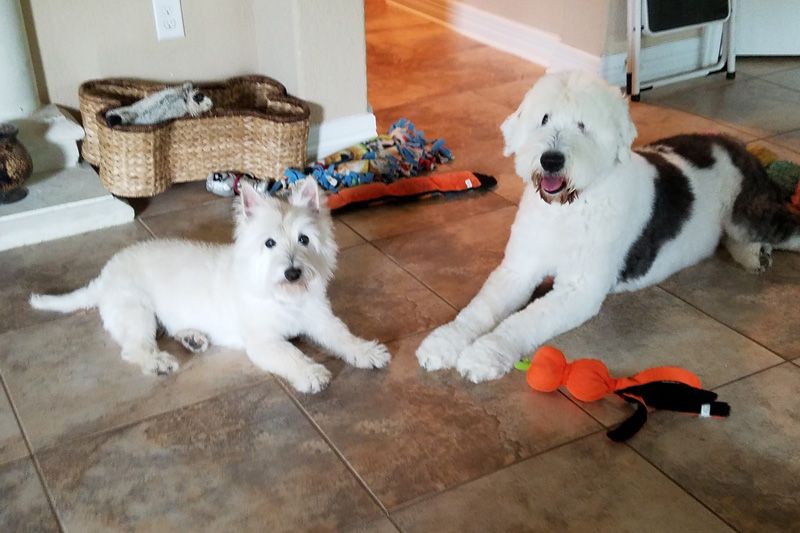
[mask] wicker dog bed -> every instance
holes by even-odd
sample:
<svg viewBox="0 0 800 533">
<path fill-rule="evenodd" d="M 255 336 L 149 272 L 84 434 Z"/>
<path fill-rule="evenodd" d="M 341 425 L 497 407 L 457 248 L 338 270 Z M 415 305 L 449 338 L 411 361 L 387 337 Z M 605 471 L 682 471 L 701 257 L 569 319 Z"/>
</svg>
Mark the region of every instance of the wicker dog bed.
<svg viewBox="0 0 800 533">
<path fill-rule="evenodd" d="M 129 104 L 170 85 L 133 79 L 106 79 L 87 81 L 80 86 L 80 109 L 86 134 L 81 151 L 85 160 L 99 167 L 101 180 L 106 188 L 114 194 L 126 197 L 147 197 L 162 192 L 172 183 L 205 180 L 209 172 L 221 170 L 248 172 L 262 178 L 280 178 L 287 166 L 302 167 L 306 157 L 309 109 L 305 102 L 287 95 L 284 87 L 279 82 L 263 76 L 229 78 L 226 82 L 194 85 L 212 99 L 214 106 L 209 113 L 196 117 L 186 117 L 152 125 L 128 125 L 111 128 L 106 125 L 105 112 L 109 109 Z"/>
</svg>

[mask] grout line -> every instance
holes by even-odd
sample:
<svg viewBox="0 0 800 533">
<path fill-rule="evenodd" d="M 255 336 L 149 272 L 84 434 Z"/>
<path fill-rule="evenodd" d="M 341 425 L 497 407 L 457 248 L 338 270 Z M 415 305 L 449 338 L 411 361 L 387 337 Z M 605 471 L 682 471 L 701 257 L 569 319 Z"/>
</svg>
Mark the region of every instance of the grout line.
<svg viewBox="0 0 800 533">
<path fill-rule="evenodd" d="M 625 442 L 624 445 L 634 452 L 648 464 L 654 468 L 688 496 L 700 504 L 704 508 L 726 525 L 734 532 L 739 531 L 724 518 L 696 496 L 688 489 L 680 484 L 678 481 L 668 474 L 637 449 L 628 442 Z"/>
<path fill-rule="evenodd" d="M 137 222 L 154 238 L 158 238 L 154 231 L 148 226 L 142 218 L 137 218 L 136 221 Z"/>
<path fill-rule="evenodd" d="M 791 87 L 775 81 L 773 81 L 762 76 L 758 76 L 754 78 L 785 90 L 791 91 L 795 93 L 800 93 L 800 90 L 794 87 Z M 785 72 L 789 70 L 794 70 L 792 69 L 785 69 L 787 70 L 782 70 L 769 73 L 763 76 L 769 76 L 780 73 Z"/>
<path fill-rule="evenodd" d="M 62 533 L 66 531 L 62 518 L 57 508 L 52 494 L 48 486 L 43 472 L 37 456 L 35 453 L 29 437 L 23 425 L 22 420 L 9 390 L 2 372 L 0 372 L 0 387 L 6 395 L 29 454 L 28 458 L 32 461 L 37 476 L 50 508 L 56 520 L 57 525 Z"/>
<path fill-rule="evenodd" d="M 790 360 L 768 347 L 759 341 L 750 337 L 750 336 L 728 324 L 719 320 L 710 314 L 679 295 L 670 291 L 659 284 L 654 285 L 662 291 L 687 305 L 718 324 L 722 325 L 725 328 L 749 340 L 760 347 L 778 357 L 784 362 Z"/>
<path fill-rule="evenodd" d="M 389 515 L 388 509 L 350 462 L 339 448 L 335 445 L 330 437 L 325 433 L 321 427 L 306 409 L 294 395 L 287 385 L 281 379 L 276 379 L 283 391 L 317 432 L 356 480 L 359 485 L 367 492 L 370 497 L 378 506 L 386 517 L 394 524 L 394 522 Z"/>
<path fill-rule="evenodd" d="M 456 312 L 460 311 L 459 308 L 442 296 L 429 285 L 418 277 L 418 276 L 408 270 L 397 260 L 382 250 L 372 241 L 367 241 L 367 244 L 377 251 L 395 265 L 410 276 L 433 294 L 438 299 Z"/>
<path fill-rule="evenodd" d="M 740 376 L 718 385 L 708 390 L 716 391 L 720 390 L 720 389 L 750 378 L 784 365 L 792 365 L 792 361 L 783 361 L 772 365 L 771 365 L 753 372 L 746 375 Z"/>
<path fill-rule="evenodd" d="M 527 457 L 521 458 L 513 462 L 486 473 L 475 476 L 450 486 L 441 491 L 428 493 L 399 504 L 390 511 L 395 512 L 411 508 L 421 503 L 455 490 L 461 487 L 525 463 L 548 453 L 573 444 L 582 440 L 590 438 L 606 430 L 602 428 L 575 437 L 545 449 L 535 452 Z"/>
<path fill-rule="evenodd" d="M 459 306 L 451 302 L 441 295 L 431 286 L 405 267 L 395 258 L 381 249 L 375 242 L 380 241 L 387 240 L 403 236 L 411 236 L 425 232 L 429 232 L 429 229 L 421 229 L 399 234 L 378 238 L 374 240 L 367 240 L 365 244 L 369 244 L 376 250 L 434 294 L 443 302 L 457 312 L 461 310 Z M 517 209 L 519 206 L 492 191 L 487 192 L 494 194 L 499 198 L 508 204 L 501 207 L 472 215 L 460 220 L 448 222 L 438 227 L 444 227 L 457 225 L 461 225 L 477 217 L 497 212 L 501 210 L 513 207 Z"/>
<path fill-rule="evenodd" d="M 171 413 L 199 405 L 200 404 L 217 400 L 227 395 L 239 392 L 262 385 L 267 382 L 274 375 L 270 373 L 264 372 L 264 376 L 251 383 L 249 383 L 213 393 L 209 396 L 200 398 L 185 404 L 180 404 L 168 409 L 152 413 L 145 416 L 111 426 L 86 433 L 77 434 L 61 440 L 56 439 L 35 451 L 36 454 L 52 451 L 70 444 L 77 443 L 95 438 L 110 433 L 122 431 L 137 425 Z"/>
</svg>

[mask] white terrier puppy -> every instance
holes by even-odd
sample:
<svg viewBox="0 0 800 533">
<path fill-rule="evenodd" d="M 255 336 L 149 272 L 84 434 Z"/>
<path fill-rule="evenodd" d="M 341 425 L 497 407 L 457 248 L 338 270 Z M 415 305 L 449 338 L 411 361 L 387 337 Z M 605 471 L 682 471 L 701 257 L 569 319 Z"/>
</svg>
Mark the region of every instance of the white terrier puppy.
<svg viewBox="0 0 800 533">
<path fill-rule="evenodd" d="M 770 181 L 757 159 L 735 140 L 721 135 L 685 135 L 664 139 L 635 152 L 630 148 L 637 133 L 621 93 L 589 73 L 563 73 L 543 77 L 528 93 L 518 109 L 502 125 L 506 155 L 515 154 L 515 169 L 526 185 L 501 265 L 492 273 L 476 297 L 452 321 L 431 333 L 416 350 L 420 364 L 430 371 L 455 366 L 463 376 L 475 382 L 498 378 L 507 372 L 517 360 L 551 338 L 577 326 L 596 315 L 608 293 L 650 286 L 712 254 L 722 237 L 733 259 L 752 271 L 762 271 L 770 265 L 772 248 L 800 251 L 800 217 L 788 211 L 781 190 Z M 548 275 L 556 276 L 552 291 L 530 303 L 533 289 Z"/>
<path fill-rule="evenodd" d="M 122 359 L 140 365 L 145 373 L 165 374 L 177 369 L 179 364 L 171 354 L 159 350 L 156 341 L 157 322 L 192 351 L 204 351 L 209 342 L 235 349 L 244 349 L 255 366 L 283 377 L 298 391 L 314 393 L 324 388 L 332 375 L 323 365 L 317 364 L 287 340 L 304 334 L 353 366 L 363 368 L 384 367 L 391 357 L 384 345 L 356 337 L 333 312 L 325 290 L 335 267 L 337 251 L 331 217 L 313 180 L 304 180 L 286 201 L 265 197 L 246 185 L 242 189 L 241 202 L 237 202 L 235 243 L 224 246 L 174 240 L 155 240 L 133 245 L 115 254 L 96 278 L 83 288 L 62 296 L 31 295 L 31 305 L 38 309 L 68 312 L 83 308 L 97 307 L 107 331 L 122 348 Z"/>
</svg>

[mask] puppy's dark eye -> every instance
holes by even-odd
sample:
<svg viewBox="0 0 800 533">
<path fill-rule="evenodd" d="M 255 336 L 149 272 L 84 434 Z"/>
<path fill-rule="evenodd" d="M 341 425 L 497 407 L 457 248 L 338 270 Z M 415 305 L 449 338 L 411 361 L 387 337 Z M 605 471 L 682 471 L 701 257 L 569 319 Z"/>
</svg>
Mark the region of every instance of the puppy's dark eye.
<svg viewBox="0 0 800 533">
<path fill-rule="evenodd" d="M 541 125 L 545 125 L 548 123 L 549 119 L 549 114 L 545 114 L 542 119 Z"/>
<path fill-rule="evenodd" d="M 578 125 L 578 129 L 582 132 L 585 132 L 585 126 L 583 122 L 578 122 L 577 127 Z"/>
<path fill-rule="evenodd" d="M 205 96 L 204 94 L 200 92 L 196 92 L 193 96 L 193 100 L 197 103 L 201 103 L 204 100 Z"/>
<path fill-rule="evenodd" d="M 274 239 L 270 238 L 265 241 L 265 245 L 267 248 L 271 248 L 275 246 L 276 245 L 276 241 Z"/>
<path fill-rule="evenodd" d="M 300 234 L 298 238 L 299 243 L 304 246 L 307 246 L 309 243 L 309 237 L 304 234 Z"/>
</svg>

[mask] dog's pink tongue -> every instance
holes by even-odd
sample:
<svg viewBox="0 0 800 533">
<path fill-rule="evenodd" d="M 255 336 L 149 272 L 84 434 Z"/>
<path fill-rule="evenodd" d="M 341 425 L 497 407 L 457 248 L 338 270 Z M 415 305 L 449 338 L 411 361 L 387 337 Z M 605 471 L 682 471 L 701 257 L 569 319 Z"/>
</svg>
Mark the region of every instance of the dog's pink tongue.
<svg viewBox="0 0 800 533">
<path fill-rule="evenodd" d="M 551 175 L 547 175 L 542 178 L 541 186 L 546 192 L 551 193 L 558 191 L 562 187 L 564 183 L 564 178 L 561 176 Z"/>
</svg>

